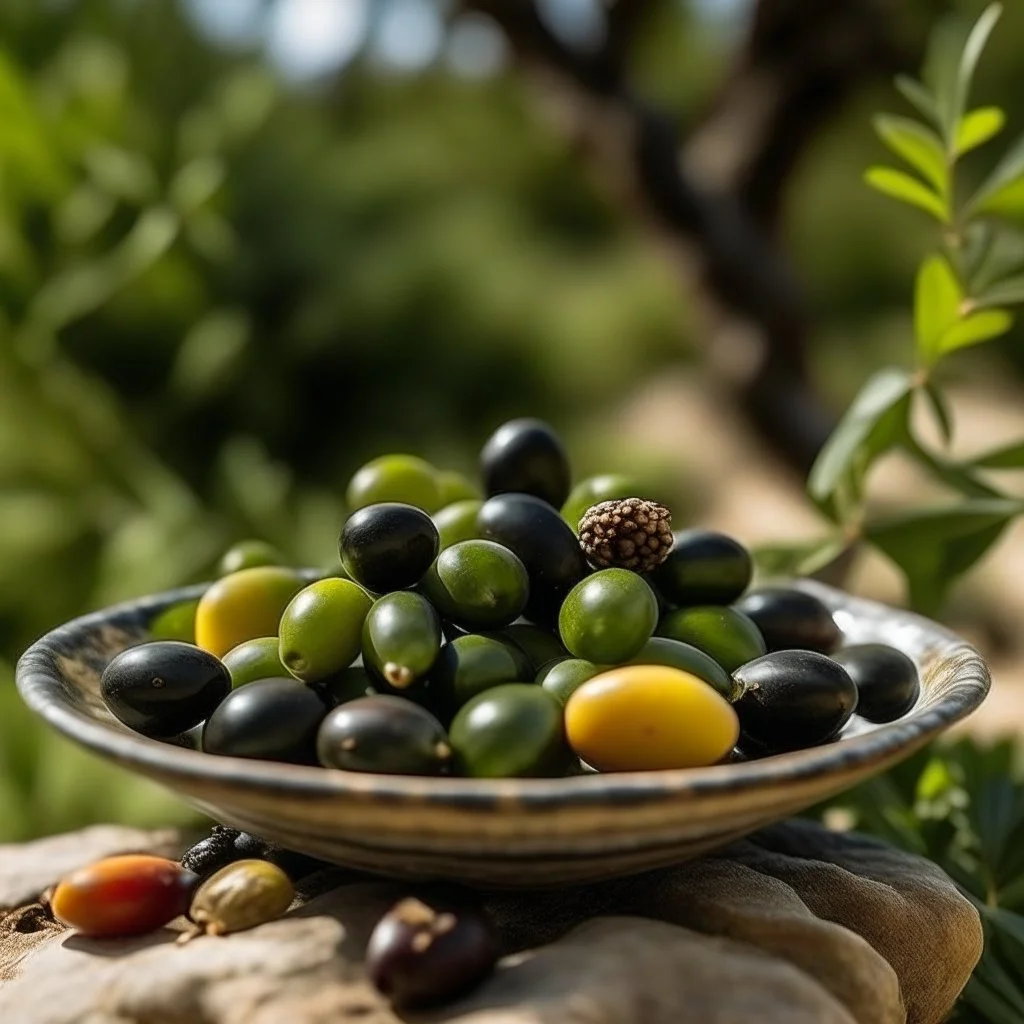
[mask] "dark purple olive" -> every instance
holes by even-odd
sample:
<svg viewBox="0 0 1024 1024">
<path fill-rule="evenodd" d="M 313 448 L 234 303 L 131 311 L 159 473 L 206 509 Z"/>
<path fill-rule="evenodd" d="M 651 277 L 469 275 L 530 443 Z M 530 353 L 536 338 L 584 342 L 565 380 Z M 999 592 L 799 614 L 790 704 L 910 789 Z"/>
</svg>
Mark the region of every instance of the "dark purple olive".
<svg viewBox="0 0 1024 1024">
<path fill-rule="evenodd" d="M 887 723 L 896 720 L 911 710 L 918 698 L 920 691 L 919 677 L 915 663 L 902 651 L 883 644 L 863 644 L 844 648 L 833 655 L 834 660 L 845 668 L 857 688 L 859 697 L 857 711 L 861 717 L 874 723 Z"/>
<path fill-rule="evenodd" d="M 827 606 L 811 594 L 796 589 L 777 587 L 767 587 L 753 591 L 735 603 L 734 607 L 745 614 L 755 622 L 764 638 L 769 652 L 798 649 L 815 651 L 824 654 L 832 653 L 841 641 L 842 634 Z"/>
<path fill-rule="evenodd" d="M 562 602 L 568 593 L 590 570 L 575 534 L 558 512 L 543 500 L 527 494 L 500 494 L 485 502 L 478 515 L 478 524 L 482 537 L 503 545 L 517 555 L 527 570 L 529 581 L 529 596 L 524 613 L 527 619 L 551 628 L 555 625 Z"/>
<path fill-rule="evenodd" d="M 753 568 L 752 556 L 739 542 L 724 534 L 702 529 L 689 529 L 675 532 L 673 546 L 665 560 L 651 574 L 657 591 L 671 604 L 679 607 L 701 605 L 727 605 L 738 599 L 750 584 Z"/>
<path fill-rule="evenodd" d="M 231 681 L 227 668 L 213 655 L 191 644 L 179 641 L 155 641 L 129 648 L 113 658 L 102 673 L 100 690 L 107 707 L 125 725 L 148 736 L 162 738 L 174 737 L 202 722 L 231 692 Z"/>
<path fill-rule="evenodd" d="M 740 747 L 745 754 L 779 753 L 818 745 L 835 737 L 850 718 L 857 705 L 857 690 L 846 670 L 830 658 L 816 652 L 797 650 L 787 650 L 767 654 L 744 665 L 734 672 L 734 678 L 743 688 L 743 693 L 733 706 L 739 718 L 741 732 Z"/>
<path fill-rule="evenodd" d="M 373 593 L 382 594 L 415 586 L 430 567 L 439 550 L 439 535 L 431 517 L 425 512 L 411 505 L 394 502 L 385 502 L 366 506 L 353 513 L 342 528 L 339 543 L 339 552 L 343 566 L 353 580 Z"/>
<path fill-rule="evenodd" d="M 207 753 L 304 764 L 316 764 L 316 735 L 330 707 L 316 690 L 297 680 L 289 678 L 272 678 L 252 682 L 232 691 L 206 722 L 203 733 L 203 750 Z"/>
<path fill-rule="evenodd" d="M 492 971 L 498 958 L 498 944 L 491 924 L 481 911 L 471 907 L 434 908 L 414 897 L 397 903 L 378 923 L 371 934 L 366 953 L 366 968 L 371 981 L 396 1007 L 413 1008 L 442 1004 L 464 994 L 477 985 Z"/>
<path fill-rule="evenodd" d="M 416 775 L 438 775 L 446 768 L 451 758 L 451 751 L 444 728 L 434 715 L 419 705 L 402 697 L 389 695 L 374 695 L 356 699 L 336 708 L 329 713 L 320 727 L 317 743 L 318 758 L 323 766 L 353 771 Z"/>
<path fill-rule="evenodd" d="M 506 493 L 524 493 L 534 496 L 559 509 L 568 497 L 571 482 L 569 462 L 563 444 L 550 426 L 540 420 L 527 418 L 509 421 L 497 429 L 482 448 L 480 459 L 482 480 L 488 496 Z"/>
</svg>

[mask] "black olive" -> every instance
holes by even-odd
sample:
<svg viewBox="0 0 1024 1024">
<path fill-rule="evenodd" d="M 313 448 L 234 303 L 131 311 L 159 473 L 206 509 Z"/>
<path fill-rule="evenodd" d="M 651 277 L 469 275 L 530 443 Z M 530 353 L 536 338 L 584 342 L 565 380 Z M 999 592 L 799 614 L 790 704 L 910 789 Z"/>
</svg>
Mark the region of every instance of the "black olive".
<svg viewBox="0 0 1024 1024">
<path fill-rule="evenodd" d="M 208 753 L 305 764 L 316 764 L 316 734 L 330 707 L 314 689 L 294 679 L 274 678 L 251 682 L 231 692 L 207 721 L 203 734 L 203 750 Z"/>
<path fill-rule="evenodd" d="M 733 676 L 743 688 L 743 693 L 733 706 L 739 718 L 741 733 L 740 747 L 744 753 L 777 753 L 818 745 L 835 737 L 850 718 L 857 705 L 857 689 L 846 670 L 830 658 L 816 652 L 797 650 L 786 650 L 767 654 L 740 667 Z"/>
<path fill-rule="evenodd" d="M 827 606 L 811 594 L 795 589 L 776 587 L 766 587 L 750 593 L 737 602 L 734 606 L 753 620 L 763 635 L 769 652 L 798 649 L 815 651 L 824 654 L 830 654 L 839 644 L 842 634 Z"/>
<path fill-rule="evenodd" d="M 443 726 L 431 713 L 413 702 L 397 696 L 375 695 L 351 701 L 331 711 L 320 727 L 317 744 L 318 757 L 323 765 L 350 771 L 421 775 L 437 775 L 446 768 L 451 758 L 451 752 Z"/>
<path fill-rule="evenodd" d="M 481 451 L 481 474 L 487 496 L 511 492 L 530 494 L 557 508 L 561 507 L 568 496 L 571 482 L 568 458 L 560 439 L 548 425 L 538 419 L 516 419 L 503 424 L 488 440 Z"/>
<path fill-rule="evenodd" d="M 855 683 L 859 696 L 857 712 L 863 718 L 874 723 L 886 723 L 896 720 L 911 710 L 919 697 L 920 685 L 916 664 L 903 652 L 884 644 L 863 644 L 844 648 L 833 655 L 834 660 L 844 667 Z"/>
<path fill-rule="evenodd" d="M 151 737 L 174 737 L 203 721 L 231 691 L 230 675 L 224 665 L 213 655 L 191 644 L 179 641 L 155 641 L 129 648 L 113 658 L 101 676 L 100 690 L 107 707 L 124 725 Z"/>
<path fill-rule="evenodd" d="M 204 879 L 237 858 L 234 852 L 234 841 L 239 831 L 223 826 L 215 826 L 210 834 L 189 848 L 179 859 L 185 869 Z"/>
<path fill-rule="evenodd" d="M 411 505 L 393 502 L 385 502 L 367 506 L 353 513 L 342 528 L 339 543 L 339 553 L 345 569 L 352 579 L 374 593 L 382 594 L 411 587 L 418 583 L 432 563 L 439 549 L 439 536 L 435 524 L 427 513 Z"/>
<path fill-rule="evenodd" d="M 576 535 L 556 510 L 542 500 L 527 494 L 500 494 L 485 502 L 478 515 L 478 525 L 483 538 L 498 542 L 514 552 L 525 566 L 529 579 L 529 597 L 524 614 L 528 620 L 551 627 L 556 623 L 560 607 L 569 590 L 590 571 Z"/>
<path fill-rule="evenodd" d="M 677 606 L 730 604 L 741 596 L 749 585 L 753 570 L 752 558 L 747 549 L 732 538 L 717 532 L 699 529 L 676 531 L 673 546 L 663 563 L 651 573 L 657 591 L 670 603 Z"/>
<path fill-rule="evenodd" d="M 433 907 L 418 899 L 408 898 L 398 903 L 378 923 L 371 934 L 366 953 L 366 968 L 372 983 L 398 1007 L 411 1008 L 441 1004 L 464 994 L 481 982 L 493 969 L 498 957 L 498 944 L 491 924 L 481 911 L 467 906 Z"/>
<path fill-rule="evenodd" d="M 215 825 L 209 835 L 195 844 L 181 856 L 181 865 L 203 880 L 222 868 L 238 860 L 261 859 L 270 861 L 286 872 L 292 880 L 301 878 L 324 866 L 324 862 L 300 853 L 282 848 L 270 843 L 258 836 L 223 825 Z"/>
</svg>

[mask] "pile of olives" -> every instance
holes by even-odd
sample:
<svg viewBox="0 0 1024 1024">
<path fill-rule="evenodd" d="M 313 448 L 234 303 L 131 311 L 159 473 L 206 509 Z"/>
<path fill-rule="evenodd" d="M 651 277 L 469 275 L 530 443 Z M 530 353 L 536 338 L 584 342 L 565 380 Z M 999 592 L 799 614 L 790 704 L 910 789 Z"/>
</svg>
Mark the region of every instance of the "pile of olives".
<svg viewBox="0 0 1024 1024">
<path fill-rule="evenodd" d="M 118 720 L 147 736 L 221 755 L 314 765 L 350 771 L 433 776 L 520 777 L 697 767 L 797 750 L 837 739 L 855 712 L 870 722 L 889 722 L 910 711 L 920 691 L 915 665 L 899 651 L 878 645 L 846 647 L 829 609 L 809 593 L 789 588 L 749 589 L 754 568 L 749 552 L 732 538 L 705 529 L 676 530 L 667 545 L 666 507 L 645 500 L 637 482 L 619 474 L 591 477 L 573 487 L 565 448 L 550 427 L 536 420 L 516 420 L 501 426 L 481 450 L 482 493 L 466 478 L 407 455 L 386 455 L 362 467 L 349 483 L 337 563 L 316 578 L 292 568 L 267 544 L 250 541 L 227 552 L 220 576 L 194 605 L 171 609 L 153 627 L 158 639 L 123 651 L 104 670 L 100 692 Z M 622 552 L 647 551 L 644 573 L 614 563 L 595 568 L 579 535 L 581 521 L 616 525 Z M 646 505 L 656 509 L 662 534 L 653 569 L 643 521 L 627 518 Z"/>
</svg>

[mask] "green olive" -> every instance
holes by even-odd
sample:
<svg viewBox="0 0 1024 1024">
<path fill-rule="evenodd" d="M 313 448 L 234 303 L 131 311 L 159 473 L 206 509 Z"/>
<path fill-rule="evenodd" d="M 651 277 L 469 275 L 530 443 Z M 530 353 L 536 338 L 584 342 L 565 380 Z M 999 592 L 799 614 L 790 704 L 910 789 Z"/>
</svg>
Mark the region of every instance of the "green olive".
<svg viewBox="0 0 1024 1024">
<path fill-rule="evenodd" d="M 328 578 L 312 583 L 295 596 L 282 615 L 279 631 L 281 660 L 291 674 L 306 681 L 322 679 L 350 665 L 359 654 L 363 624 L 372 603 L 366 592 L 353 581 L 336 578 Z"/>
<path fill-rule="evenodd" d="M 531 683 L 512 683 L 490 689 L 478 695 L 461 708 L 453 720 L 449 733 L 450 744 L 462 773 L 472 777 L 539 777 L 564 774 L 570 754 L 566 743 L 562 708 L 557 699 L 543 688 Z"/>
<path fill-rule="evenodd" d="M 530 676 L 535 676 L 541 669 L 552 661 L 568 657 L 569 653 L 564 647 L 556 635 L 541 627 L 528 622 L 518 621 L 492 634 L 498 639 L 510 643 L 524 654 L 529 664 Z"/>
<path fill-rule="evenodd" d="M 657 631 L 658 635 L 692 645 L 711 657 L 727 672 L 732 673 L 741 666 L 765 654 L 767 650 L 764 639 L 754 622 L 749 617 L 733 608 L 724 606 L 699 606 L 670 611 L 662 619 Z"/>
<path fill-rule="evenodd" d="M 231 677 L 232 689 L 259 679 L 281 677 L 289 674 L 280 657 L 279 648 L 279 640 L 276 636 L 251 639 L 244 642 L 227 653 L 222 660 Z"/>
<path fill-rule="evenodd" d="M 415 506 L 431 513 L 443 505 L 436 469 L 423 459 L 411 455 L 395 454 L 376 458 L 359 469 L 349 483 L 346 494 L 347 506 L 354 511 L 369 505 L 384 502 L 396 502 Z"/>
<path fill-rule="evenodd" d="M 439 487 L 440 505 L 442 507 L 464 500 L 481 499 L 481 491 L 463 474 L 457 471 L 449 470 L 437 471 L 436 478 Z"/>
<path fill-rule="evenodd" d="M 236 543 L 223 554 L 219 564 L 218 575 L 225 576 L 240 570 L 261 566 L 279 566 L 287 564 L 287 559 L 276 547 L 262 540 L 252 539 Z"/>
<path fill-rule="evenodd" d="M 696 676 L 706 682 L 728 700 L 734 701 L 741 695 L 741 688 L 717 661 L 700 649 L 688 643 L 665 637 L 656 636 L 651 638 L 628 663 L 639 665 L 658 665 L 676 668 Z"/>
<path fill-rule="evenodd" d="M 195 643 L 195 623 L 199 599 L 174 604 L 156 616 L 149 624 L 150 637 L 154 640 L 177 640 L 190 643 Z"/>
<path fill-rule="evenodd" d="M 431 675 L 431 681 L 437 691 L 439 700 L 452 709 L 459 707 L 480 693 L 493 687 L 510 682 L 525 682 L 533 676 L 525 656 L 517 648 L 496 638 L 474 634 L 468 634 L 457 638 L 443 647 Z"/>
<path fill-rule="evenodd" d="M 443 617 L 466 629 L 490 629 L 509 625 L 520 615 L 526 604 L 529 591 L 529 579 L 525 566 L 512 551 L 494 542 L 485 540 L 468 540 L 454 545 L 440 553 L 420 584 L 422 591 Z"/>
<path fill-rule="evenodd" d="M 441 550 L 445 549 L 459 542 L 478 538 L 480 534 L 477 524 L 477 516 L 484 503 L 478 499 L 464 499 L 444 506 L 433 515 L 433 520 L 438 532 Z"/>
<path fill-rule="evenodd" d="M 559 617 L 559 629 L 562 642 L 574 656 L 600 664 L 616 664 L 629 660 L 650 639 L 659 619 L 657 597 L 642 577 L 626 569 L 612 568 L 599 571 L 581 581 L 571 590 L 562 606 Z"/>
<path fill-rule="evenodd" d="M 646 493 L 647 489 L 637 478 L 621 474 L 602 474 L 584 479 L 573 488 L 561 509 L 561 514 L 572 528 L 574 532 L 578 531 L 579 521 L 590 507 L 600 502 L 630 497 Z"/>
<path fill-rule="evenodd" d="M 432 668 L 442 644 L 441 624 L 435 609 L 422 595 L 409 591 L 398 591 L 377 599 L 366 618 L 362 638 L 363 663 L 371 673 L 396 688 L 405 689 L 424 676 Z"/>
<path fill-rule="evenodd" d="M 563 706 L 567 703 L 569 698 L 581 684 L 604 670 L 604 667 L 585 660 L 573 658 L 566 658 L 550 663 L 540 671 L 535 681 L 556 697 Z"/>
</svg>

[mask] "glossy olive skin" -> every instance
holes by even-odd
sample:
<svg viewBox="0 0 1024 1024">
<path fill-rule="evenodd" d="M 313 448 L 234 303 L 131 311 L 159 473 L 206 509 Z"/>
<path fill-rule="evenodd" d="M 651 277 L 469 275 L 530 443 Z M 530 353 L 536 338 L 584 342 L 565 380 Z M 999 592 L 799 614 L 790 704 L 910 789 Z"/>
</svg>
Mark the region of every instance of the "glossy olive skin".
<svg viewBox="0 0 1024 1024">
<path fill-rule="evenodd" d="M 656 631 L 658 635 L 683 642 L 698 648 L 717 662 L 728 672 L 732 672 L 747 662 L 767 653 L 767 647 L 757 627 L 751 619 L 732 607 L 722 606 L 698 606 L 671 611 L 663 616 Z"/>
<path fill-rule="evenodd" d="M 432 517 L 439 534 L 440 550 L 444 550 L 459 542 L 479 538 L 477 519 L 484 502 L 479 499 L 465 499 L 443 506 Z"/>
<path fill-rule="evenodd" d="M 641 576 L 626 569 L 610 568 L 596 572 L 578 583 L 566 597 L 559 614 L 559 632 L 563 644 L 574 656 L 600 664 L 616 664 L 630 659 L 651 637 L 658 622 L 658 602 L 651 588 Z"/>
<path fill-rule="evenodd" d="M 740 688 L 720 664 L 707 654 L 690 644 L 665 637 L 652 637 L 627 663 L 635 665 L 657 665 L 676 668 L 694 675 L 706 682 L 727 700 L 732 701 L 739 696 Z"/>
<path fill-rule="evenodd" d="M 241 859 L 233 862 L 215 872 L 200 885 L 193 898 L 189 911 L 190 918 L 196 923 L 199 931 L 214 935 L 220 935 L 246 930 L 276 919 L 289 909 L 295 894 L 291 881 L 282 869 L 274 863 L 260 859 Z"/>
<path fill-rule="evenodd" d="M 279 655 L 289 673 L 307 682 L 315 682 L 351 665 L 360 652 L 363 626 L 373 601 L 363 588 L 353 581 L 332 577 L 315 581 L 301 590 L 283 611 L 279 626 Z"/>
<path fill-rule="evenodd" d="M 406 503 L 431 513 L 443 504 L 437 470 L 423 459 L 411 455 L 394 454 L 379 457 L 362 466 L 352 477 L 346 490 L 346 501 L 349 509 L 354 510 L 382 502 L 397 502 Z"/>
<path fill-rule="evenodd" d="M 339 542 L 339 550 L 343 566 L 352 579 L 374 593 L 382 594 L 415 586 L 430 566 L 439 551 L 438 531 L 429 515 L 412 505 L 387 502 L 367 506 L 352 514 L 343 526 Z"/>
<path fill-rule="evenodd" d="M 256 680 L 231 692 L 207 720 L 203 733 L 203 749 L 206 753 L 303 764 L 316 764 L 316 734 L 329 709 L 315 689 L 292 678 Z"/>
<path fill-rule="evenodd" d="M 496 637 L 469 634 L 457 638 L 444 646 L 431 673 L 430 680 L 442 705 L 453 712 L 475 696 L 493 687 L 506 683 L 527 681 L 533 677 L 529 664 L 520 650 Z"/>
<path fill-rule="evenodd" d="M 445 731 L 440 722 L 425 709 L 403 698 L 389 695 L 375 695 L 351 701 L 331 711 L 320 727 L 317 743 L 319 762 L 326 767 L 352 771 L 409 775 L 439 775 L 447 768 L 451 755 Z"/>
<path fill-rule="evenodd" d="M 480 457 L 481 476 L 486 494 L 490 497 L 498 494 L 517 493 L 533 495 L 557 509 L 561 507 L 569 493 L 571 474 L 567 455 L 561 441 L 550 426 L 540 420 L 525 418 L 507 422 L 497 429 L 484 445 Z"/>
<path fill-rule="evenodd" d="M 601 672 L 603 667 L 582 659 L 572 658 L 562 658 L 541 669 L 536 679 L 539 684 L 565 706 L 572 694 L 584 682 Z"/>
<path fill-rule="evenodd" d="M 562 507 L 561 513 L 574 532 L 578 532 L 579 522 L 590 507 L 601 502 L 647 494 L 648 488 L 638 478 L 620 474 L 602 474 L 584 479 L 574 486 Z"/>
<path fill-rule="evenodd" d="M 529 593 L 529 577 L 521 560 L 510 550 L 492 541 L 482 540 L 468 540 L 454 545 L 441 552 L 421 582 L 420 589 L 444 618 L 466 629 L 493 629 L 509 625 L 517 619 L 525 607 Z"/>
<path fill-rule="evenodd" d="M 857 713 L 866 720 L 880 724 L 894 721 L 911 711 L 920 694 L 920 681 L 915 663 L 902 651 L 884 644 L 864 644 L 847 647 L 833 654 L 832 658 L 846 669 L 858 691 Z"/>
<path fill-rule="evenodd" d="M 501 494 L 486 501 L 480 511 L 478 521 L 481 535 L 512 550 L 526 567 L 529 579 L 529 598 L 523 615 L 529 620 L 550 628 L 555 625 L 562 602 L 572 587 L 588 574 L 590 570 L 575 534 L 556 510 L 542 500 L 529 494 Z"/>
<path fill-rule="evenodd" d="M 813 595 L 794 589 L 778 587 L 767 587 L 751 592 L 736 603 L 735 607 L 753 620 L 763 635 L 769 652 L 798 649 L 809 650 L 829 654 L 836 649 L 843 636 L 828 608 Z"/>
<path fill-rule="evenodd" d="M 161 857 L 134 854 L 109 857 L 72 872 L 56 886 L 50 901 L 54 917 L 85 935 L 98 938 L 113 938 L 144 934 L 160 928 L 187 911 L 198 878 L 179 864 Z"/>
<path fill-rule="evenodd" d="M 433 907 L 412 897 L 400 902 L 381 918 L 370 936 L 365 958 L 368 975 L 375 987 L 397 1007 L 412 1009 L 442 1004 L 464 994 L 481 982 L 493 970 L 499 955 L 499 946 L 492 926 L 480 910 L 466 906 Z"/>
<path fill-rule="evenodd" d="M 244 642 L 227 653 L 222 660 L 231 677 L 232 687 L 236 688 L 258 679 L 287 676 L 289 674 L 279 655 L 279 641 L 277 636 L 258 638 Z"/>
<path fill-rule="evenodd" d="M 224 553 L 218 565 L 218 576 L 225 576 L 243 569 L 265 566 L 277 566 L 286 565 L 287 561 L 283 554 L 272 545 L 262 540 L 250 539 L 236 543 Z"/>
<path fill-rule="evenodd" d="M 366 618 L 362 634 L 363 665 L 376 677 L 399 689 L 405 689 L 427 674 L 437 659 L 442 643 L 441 622 L 433 606 L 421 594 L 410 592 L 396 592 L 377 599 Z"/>
<path fill-rule="evenodd" d="M 195 599 L 178 603 L 164 610 L 149 623 L 149 633 L 152 640 L 177 640 L 188 643 L 195 643 L 195 622 L 199 599 Z"/>
<path fill-rule="evenodd" d="M 109 709 L 122 723 L 139 732 L 152 737 L 171 737 L 190 729 L 211 714 L 231 690 L 231 677 L 221 661 L 198 647 L 179 641 L 154 641 L 126 649 L 114 657 L 103 672 L 100 685 L 101 696 Z"/>
<path fill-rule="evenodd" d="M 675 532 L 673 546 L 667 558 L 652 574 L 653 583 L 669 603 L 676 606 L 709 605 L 727 605 L 738 599 L 749 586 L 753 572 L 753 561 L 748 550 L 732 538 L 715 531 L 692 529 Z"/>
<path fill-rule="evenodd" d="M 786 650 L 767 654 L 743 666 L 733 674 L 745 690 L 734 706 L 740 720 L 741 732 L 740 748 L 746 753 L 777 753 L 796 750 L 823 743 L 837 736 L 857 707 L 857 689 L 846 670 L 833 660 L 817 652 L 797 650 Z"/>
<path fill-rule="evenodd" d="M 463 706 L 456 715 L 449 730 L 450 743 L 461 772 L 470 777 L 543 777 L 563 775 L 571 756 L 565 737 L 562 706 L 554 696 L 534 683 L 509 683 L 492 688 L 479 694 Z"/>
<path fill-rule="evenodd" d="M 491 633 L 495 638 L 511 644 L 526 656 L 530 675 L 535 675 L 546 665 L 554 660 L 569 657 L 569 653 L 555 634 L 533 624 L 523 621 L 518 621 L 505 628 Z"/>
</svg>

